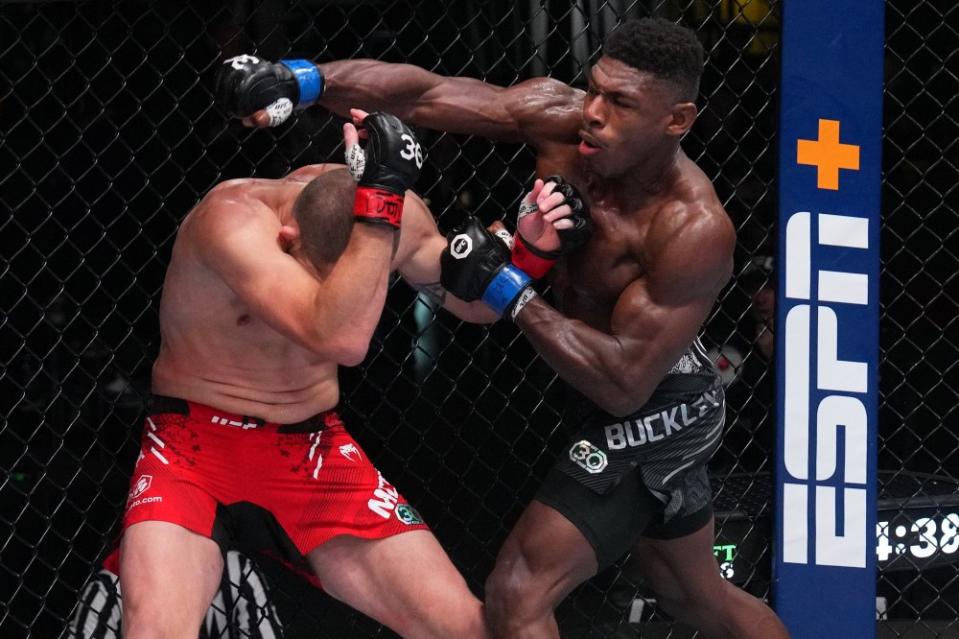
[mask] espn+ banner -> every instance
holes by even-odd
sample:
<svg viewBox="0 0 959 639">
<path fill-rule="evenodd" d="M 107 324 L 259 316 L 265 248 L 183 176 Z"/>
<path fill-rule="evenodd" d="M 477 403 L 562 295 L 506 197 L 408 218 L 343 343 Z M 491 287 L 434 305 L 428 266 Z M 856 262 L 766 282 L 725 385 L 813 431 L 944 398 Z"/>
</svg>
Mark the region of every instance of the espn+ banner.
<svg viewBox="0 0 959 639">
<path fill-rule="evenodd" d="M 779 148 L 780 201 L 777 307 L 777 509 L 774 590 L 776 608 L 794 637 L 875 637 L 876 539 L 876 484 L 879 235 L 882 80 L 884 21 L 882 0 L 808 0 L 784 3 Z"/>
</svg>

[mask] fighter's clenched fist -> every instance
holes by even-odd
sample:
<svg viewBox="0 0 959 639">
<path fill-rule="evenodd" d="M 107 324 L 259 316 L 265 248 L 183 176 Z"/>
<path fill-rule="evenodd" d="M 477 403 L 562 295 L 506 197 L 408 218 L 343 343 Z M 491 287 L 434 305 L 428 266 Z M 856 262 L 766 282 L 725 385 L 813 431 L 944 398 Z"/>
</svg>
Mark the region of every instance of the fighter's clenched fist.
<svg viewBox="0 0 959 639">
<path fill-rule="evenodd" d="M 307 60 L 283 60 L 278 63 L 273 63 L 251 55 L 245 54 L 224 60 L 217 73 L 214 91 L 216 101 L 232 116 L 243 118 L 263 109 L 269 115 L 269 126 L 275 126 L 285 122 L 294 108 L 301 109 L 310 106 L 322 95 L 324 79 L 318 68 Z"/>
<path fill-rule="evenodd" d="M 445 289 L 466 302 L 480 299 L 501 316 L 508 312 L 513 319 L 535 295 L 530 283 L 546 274 L 560 256 L 579 248 L 589 237 L 590 229 L 588 209 L 577 192 L 561 176 L 555 175 L 544 180 L 538 179 L 521 204 L 516 234 L 510 248 L 500 241 L 473 216 L 447 234 L 448 246 L 441 256 L 441 283 Z"/>
<path fill-rule="evenodd" d="M 536 279 L 540 278 L 550 270 L 560 256 L 574 251 L 587 242 L 592 232 L 588 208 L 579 192 L 561 176 L 553 175 L 543 179 L 537 179 L 520 206 L 517 221 L 517 231 L 512 251 L 512 262 Z"/>
<path fill-rule="evenodd" d="M 400 224 L 405 191 L 415 183 L 423 162 L 422 151 L 413 131 L 395 116 L 385 113 L 364 114 L 355 121 L 361 126 L 367 140 L 365 150 L 359 146 L 359 134 L 353 123 L 344 124 L 344 137 L 348 167 L 358 183 L 353 212 L 357 221 L 388 224 L 398 229 Z"/>
</svg>

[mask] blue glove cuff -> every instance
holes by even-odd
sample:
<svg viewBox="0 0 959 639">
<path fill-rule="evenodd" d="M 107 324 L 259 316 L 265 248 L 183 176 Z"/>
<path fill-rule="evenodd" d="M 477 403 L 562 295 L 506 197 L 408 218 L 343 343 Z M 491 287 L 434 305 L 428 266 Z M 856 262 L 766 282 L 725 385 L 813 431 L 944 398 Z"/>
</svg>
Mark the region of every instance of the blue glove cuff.
<svg viewBox="0 0 959 639">
<path fill-rule="evenodd" d="M 304 109 L 315 103 L 322 95 L 325 82 L 324 77 L 317 66 L 308 60 L 296 59 L 286 59 L 279 61 L 293 73 L 299 87 L 299 99 L 295 109 Z"/>
<path fill-rule="evenodd" d="M 483 302 L 489 306 L 499 314 L 502 315 L 516 299 L 522 291 L 530 285 L 532 279 L 523 271 L 512 264 L 508 264 L 497 272 L 484 291 L 482 297 Z"/>
</svg>

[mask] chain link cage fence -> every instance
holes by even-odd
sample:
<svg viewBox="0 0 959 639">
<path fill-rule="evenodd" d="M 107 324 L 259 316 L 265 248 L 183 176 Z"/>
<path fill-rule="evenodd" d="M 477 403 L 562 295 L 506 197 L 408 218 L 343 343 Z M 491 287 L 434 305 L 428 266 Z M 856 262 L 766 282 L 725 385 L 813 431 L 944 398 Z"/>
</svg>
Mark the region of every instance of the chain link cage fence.
<svg viewBox="0 0 959 639">
<path fill-rule="evenodd" d="M 62 637 L 81 600 L 109 609 L 93 621 L 101 633 L 114 624 L 112 578 L 96 571 L 116 536 L 137 451 L 152 359 L 158 348 L 157 304 L 177 224 L 205 192 L 222 179 L 247 176 L 278 177 L 303 164 L 340 160 L 339 120 L 321 109 L 308 110 L 276 130 L 251 131 L 230 120 L 212 101 L 213 70 L 222 59 L 241 53 L 323 60 L 362 57 L 408 62 L 445 74 L 468 75 L 503 85 L 545 73 L 579 87 L 606 33 L 624 18 L 657 14 L 694 27 L 708 52 L 698 121 L 683 146 L 712 179 L 738 230 L 737 271 L 705 329 L 704 339 L 728 379 L 729 431 L 711 466 L 717 513 L 716 557 L 726 577 L 762 598 L 770 595 L 771 476 L 774 429 L 771 321 L 773 292 L 779 4 L 776 0 L 681 0 L 540 2 L 320 0 L 224 3 L 64 2 L 0 3 L 0 183 L 2 263 L 0 310 L 0 637 Z M 877 615 L 882 636 L 947 636 L 959 615 L 959 499 L 956 418 L 959 301 L 954 293 L 957 162 L 956 8 L 933 0 L 889 0 L 887 14 L 883 236 L 879 565 Z M 417 505 L 475 592 L 480 593 L 498 549 L 564 440 L 560 423 L 563 385 L 510 324 L 473 327 L 435 310 L 402 282 L 395 281 L 366 363 L 342 372 L 343 406 L 353 433 L 383 472 Z M 204 636 L 368 637 L 393 635 L 259 558 L 257 572 L 242 557 L 234 562 Z M 422 130 L 430 155 L 418 187 L 444 230 L 468 214 L 507 221 L 533 174 L 533 156 L 525 147 Z M 557 610 L 563 637 L 692 637 L 658 611 L 627 558 L 580 588 Z M 236 581 L 251 582 L 260 584 L 238 614 Z"/>
</svg>

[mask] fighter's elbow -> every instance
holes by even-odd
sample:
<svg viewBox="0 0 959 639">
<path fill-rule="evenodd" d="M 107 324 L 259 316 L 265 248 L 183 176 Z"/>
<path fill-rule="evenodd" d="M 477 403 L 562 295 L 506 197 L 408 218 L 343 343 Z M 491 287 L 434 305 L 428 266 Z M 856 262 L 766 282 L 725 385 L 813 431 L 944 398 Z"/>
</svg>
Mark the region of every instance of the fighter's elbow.
<svg viewBox="0 0 959 639">
<path fill-rule="evenodd" d="M 365 359 L 369 349 L 369 335 L 350 335 L 345 333 L 332 338 L 323 335 L 318 331 L 310 331 L 298 336 L 300 344 L 316 356 L 326 362 L 332 362 L 342 366 L 357 366 Z"/>
<path fill-rule="evenodd" d="M 606 412 L 615 417 L 624 417 L 633 413 L 642 406 L 642 402 L 633 401 L 632 398 L 627 398 L 610 396 L 599 400 L 594 400 L 599 407 Z"/>
<path fill-rule="evenodd" d="M 595 403 L 606 412 L 615 417 L 624 417 L 636 412 L 647 402 L 651 394 L 650 389 L 645 388 L 645 385 L 638 384 L 633 381 L 624 380 L 610 383 L 603 392 L 601 397 L 593 398 Z"/>
<path fill-rule="evenodd" d="M 365 359 L 369 350 L 370 343 L 369 339 L 347 339 L 338 345 L 335 352 L 334 359 L 341 366 L 351 367 L 360 365 Z"/>
<path fill-rule="evenodd" d="M 345 367 L 354 367 L 360 365 L 365 360 L 368 348 L 361 351 L 351 351 L 343 353 L 337 360 L 338 364 Z"/>
</svg>

